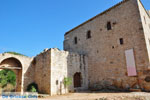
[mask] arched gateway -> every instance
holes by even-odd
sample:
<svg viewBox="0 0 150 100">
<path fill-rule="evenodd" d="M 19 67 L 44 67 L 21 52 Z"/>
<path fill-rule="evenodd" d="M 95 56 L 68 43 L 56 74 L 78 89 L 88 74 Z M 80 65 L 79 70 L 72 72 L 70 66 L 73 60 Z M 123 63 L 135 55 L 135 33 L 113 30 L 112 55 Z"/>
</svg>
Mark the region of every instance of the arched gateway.
<svg viewBox="0 0 150 100">
<path fill-rule="evenodd" d="M 74 88 L 82 87 L 81 86 L 81 73 L 79 72 L 78 74 L 78 72 L 74 74 Z"/>
<path fill-rule="evenodd" d="M 22 66 L 21 62 L 17 59 L 13 57 L 8 58 L 4 59 L 1 63 L 0 61 L 0 69 L 8 69 L 13 71 L 16 75 L 16 87 L 15 85 L 16 89 L 15 87 L 15 92 L 21 92 L 22 77 Z"/>
</svg>

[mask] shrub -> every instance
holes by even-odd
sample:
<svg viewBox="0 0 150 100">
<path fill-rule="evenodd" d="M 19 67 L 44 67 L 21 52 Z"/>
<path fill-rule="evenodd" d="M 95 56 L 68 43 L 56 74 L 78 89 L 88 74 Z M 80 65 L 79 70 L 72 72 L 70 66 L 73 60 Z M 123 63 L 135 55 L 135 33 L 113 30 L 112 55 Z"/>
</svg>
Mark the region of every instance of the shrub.
<svg viewBox="0 0 150 100">
<path fill-rule="evenodd" d="M 6 53 L 7 53 L 15 55 L 25 56 L 27 56 L 20 53 L 9 51 L 7 52 L 3 52 Z"/>
<path fill-rule="evenodd" d="M 65 77 L 64 80 L 64 85 L 66 86 L 70 86 L 72 83 L 72 78 L 68 77 Z"/>
<path fill-rule="evenodd" d="M 37 84 L 33 82 L 34 83 L 29 84 L 27 88 L 27 91 L 30 92 L 38 92 L 38 85 Z"/>
</svg>

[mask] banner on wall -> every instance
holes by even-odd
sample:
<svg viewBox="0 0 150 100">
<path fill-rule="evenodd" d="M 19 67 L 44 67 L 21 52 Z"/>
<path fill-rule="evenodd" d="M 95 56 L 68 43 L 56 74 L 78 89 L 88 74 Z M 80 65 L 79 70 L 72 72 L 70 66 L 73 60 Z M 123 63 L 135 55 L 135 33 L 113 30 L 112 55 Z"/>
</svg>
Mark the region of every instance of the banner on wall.
<svg viewBox="0 0 150 100">
<path fill-rule="evenodd" d="M 133 49 L 130 49 L 125 51 L 126 60 L 127 70 L 128 76 L 136 76 L 137 74 L 135 62 L 134 54 Z"/>
</svg>

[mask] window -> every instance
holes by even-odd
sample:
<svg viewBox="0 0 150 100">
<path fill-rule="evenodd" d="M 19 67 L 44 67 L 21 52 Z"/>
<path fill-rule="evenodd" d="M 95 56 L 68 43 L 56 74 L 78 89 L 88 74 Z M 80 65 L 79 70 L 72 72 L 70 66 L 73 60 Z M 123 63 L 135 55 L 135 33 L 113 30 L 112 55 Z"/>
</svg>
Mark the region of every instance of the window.
<svg viewBox="0 0 150 100">
<path fill-rule="evenodd" d="M 75 37 L 74 40 L 74 44 L 77 44 L 77 37 Z"/>
<path fill-rule="evenodd" d="M 120 44 L 123 45 L 124 41 L 123 43 L 123 38 L 120 38 Z"/>
<path fill-rule="evenodd" d="M 58 85 L 58 80 L 56 80 L 56 85 Z"/>
<path fill-rule="evenodd" d="M 87 37 L 87 39 L 91 38 L 91 31 L 89 31 L 91 30 L 87 31 L 86 39 Z"/>
<path fill-rule="evenodd" d="M 97 52 L 98 53 L 99 53 L 98 49 Z"/>
<path fill-rule="evenodd" d="M 111 22 L 107 22 L 107 30 L 111 30 L 112 29 L 111 24 Z"/>
</svg>

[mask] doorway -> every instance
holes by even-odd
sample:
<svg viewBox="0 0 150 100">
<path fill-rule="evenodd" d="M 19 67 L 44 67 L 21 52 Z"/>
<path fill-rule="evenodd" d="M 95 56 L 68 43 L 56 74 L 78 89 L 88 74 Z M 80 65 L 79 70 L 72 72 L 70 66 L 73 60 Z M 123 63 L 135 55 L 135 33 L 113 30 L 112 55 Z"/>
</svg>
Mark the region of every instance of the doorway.
<svg viewBox="0 0 150 100">
<path fill-rule="evenodd" d="M 78 72 L 74 74 L 74 88 L 76 88 L 81 87 L 81 74 L 82 73 Z"/>
</svg>

